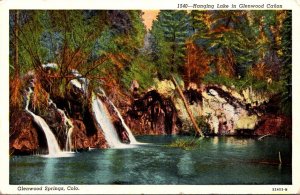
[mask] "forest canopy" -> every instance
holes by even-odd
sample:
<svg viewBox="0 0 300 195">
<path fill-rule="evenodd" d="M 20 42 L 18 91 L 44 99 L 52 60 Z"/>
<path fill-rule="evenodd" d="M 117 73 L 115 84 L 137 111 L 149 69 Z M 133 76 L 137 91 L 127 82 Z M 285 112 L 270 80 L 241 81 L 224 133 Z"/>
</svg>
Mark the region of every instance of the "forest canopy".
<svg viewBox="0 0 300 195">
<path fill-rule="evenodd" d="M 205 83 L 221 84 L 240 89 L 251 86 L 255 90 L 282 95 L 282 107 L 287 113 L 291 113 L 292 58 L 291 11 L 285 10 L 255 10 L 227 11 L 219 10 L 207 11 L 193 10 L 188 12 L 181 10 L 161 10 L 154 21 L 151 29 L 147 31 L 142 16 L 144 11 L 138 10 L 10 10 L 10 74 L 11 82 L 15 86 L 20 86 L 13 82 L 21 81 L 21 77 L 29 71 L 34 70 L 38 71 L 43 78 L 47 76 L 42 68 L 42 64 L 53 63 L 58 64 L 57 73 L 51 77 L 53 92 L 62 95 L 70 79 L 70 71 L 76 69 L 93 83 L 103 85 L 117 91 L 122 88 L 129 89 L 132 81 L 136 79 L 144 91 L 153 84 L 153 78 L 170 79 L 170 75 L 175 75 L 187 85 L 191 82 L 198 84 Z M 11 88 L 11 95 L 18 93 L 18 87 Z"/>
</svg>

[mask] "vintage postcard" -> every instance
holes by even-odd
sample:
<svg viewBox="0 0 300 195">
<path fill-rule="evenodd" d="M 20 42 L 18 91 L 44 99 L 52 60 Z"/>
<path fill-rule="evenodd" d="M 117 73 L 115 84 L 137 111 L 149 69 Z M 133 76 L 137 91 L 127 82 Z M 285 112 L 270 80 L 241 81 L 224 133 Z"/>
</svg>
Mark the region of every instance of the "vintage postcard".
<svg viewBox="0 0 300 195">
<path fill-rule="evenodd" d="M 2 0 L 0 4 L 1 22 L 1 130 L 1 176 L 0 193 L 7 194 L 206 194 L 300 194 L 299 161 L 299 121 L 297 121 L 299 106 L 297 102 L 299 80 L 297 74 L 300 70 L 297 66 L 299 46 L 299 2 L 291 0 L 286 2 L 272 1 L 233 2 L 203 1 L 166 1 L 156 2 L 128 0 L 120 1 L 83 1 L 30 0 L 26 1 Z"/>
</svg>

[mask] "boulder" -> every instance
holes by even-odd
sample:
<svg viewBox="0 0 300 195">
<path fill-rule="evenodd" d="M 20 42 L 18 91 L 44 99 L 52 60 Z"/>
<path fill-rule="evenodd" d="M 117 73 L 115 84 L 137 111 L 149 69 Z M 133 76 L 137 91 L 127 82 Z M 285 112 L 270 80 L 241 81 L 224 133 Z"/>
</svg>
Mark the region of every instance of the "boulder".
<svg viewBox="0 0 300 195">
<path fill-rule="evenodd" d="M 249 116 L 242 116 L 237 120 L 236 124 L 235 129 L 250 129 L 254 130 L 255 127 L 258 122 L 258 119 L 256 115 L 251 115 Z"/>
<path fill-rule="evenodd" d="M 19 112 L 15 112 L 11 115 L 10 120 L 10 138 L 9 136 L 10 144 L 10 153 L 13 154 L 30 154 L 34 153 L 38 150 L 39 146 L 38 130 L 35 126 L 31 116 L 27 113 L 25 111 L 21 111 Z"/>
<path fill-rule="evenodd" d="M 107 143 L 103 134 L 101 131 L 97 130 L 95 134 L 91 135 L 90 136 L 85 125 L 83 121 L 74 119 L 72 119 L 72 120 L 74 127 L 72 136 L 73 144 L 75 149 L 83 149 L 85 150 L 91 148 L 108 148 Z"/>
</svg>

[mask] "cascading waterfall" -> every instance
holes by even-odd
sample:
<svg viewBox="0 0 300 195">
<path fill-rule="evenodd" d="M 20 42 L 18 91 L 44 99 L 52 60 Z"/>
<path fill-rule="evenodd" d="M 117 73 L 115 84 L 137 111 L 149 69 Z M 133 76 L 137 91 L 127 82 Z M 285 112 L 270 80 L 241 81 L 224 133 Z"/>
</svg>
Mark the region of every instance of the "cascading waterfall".
<svg viewBox="0 0 300 195">
<path fill-rule="evenodd" d="M 25 109 L 33 118 L 36 124 L 44 131 L 46 138 L 48 147 L 48 151 L 50 156 L 54 156 L 61 152 L 57 141 L 54 135 L 47 124 L 44 119 L 37 115 L 36 115 L 28 109 L 29 104 L 30 100 L 30 96 L 33 92 L 31 88 L 29 88 L 29 93 L 28 91 L 27 97 Z"/>
<path fill-rule="evenodd" d="M 92 96 L 92 107 L 95 117 L 97 123 L 99 127 L 103 130 L 105 138 L 108 143 L 109 146 L 113 148 L 123 148 L 134 147 L 131 145 L 125 144 L 121 142 L 116 130 L 112 122 L 111 123 L 110 115 L 106 107 L 100 99 L 93 93 Z M 72 79 L 71 82 L 75 87 L 79 89 L 85 94 L 86 94 L 89 81 L 88 79 L 84 78 L 83 79 L 81 74 L 79 74 L 77 70 L 72 70 L 72 74 L 77 77 L 76 79 Z M 122 124 L 128 134 L 129 139 L 131 144 L 136 144 L 138 143 L 134 137 L 128 126 L 126 125 L 124 120 L 118 110 L 110 100 L 109 101 L 109 102 L 113 107 L 121 121 Z M 100 89 L 104 95 L 107 99 L 105 92 L 101 89 Z"/>
<path fill-rule="evenodd" d="M 68 118 L 66 118 L 69 125 L 70 125 L 70 129 L 69 127 L 67 134 L 66 147 L 66 151 L 71 151 L 72 147 L 73 147 L 72 142 L 72 135 L 74 127 L 70 119 Z"/>
<path fill-rule="evenodd" d="M 63 118 L 64 122 L 64 125 L 70 127 L 67 130 L 67 136 L 66 143 L 65 147 L 66 151 L 71 151 L 72 147 L 72 135 L 74 127 L 72 121 L 68 118 L 63 110 L 59 109 L 57 109 L 60 113 Z"/>
<path fill-rule="evenodd" d="M 113 107 L 115 111 L 120 119 L 123 126 L 128 134 L 129 139 L 131 144 L 136 144 L 140 142 L 137 142 L 131 131 L 127 125 L 126 124 L 123 118 L 118 110 L 113 103 L 109 100 L 109 102 Z"/>
<path fill-rule="evenodd" d="M 26 97 L 27 98 L 26 101 L 25 111 L 29 113 L 33 118 L 34 122 L 42 129 L 46 137 L 48 148 L 48 152 L 49 154 L 45 157 L 66 157 L 71 155 L 62 152 L 54 135 L 44 119 L 30 111 L 28 107 L 29 107 L 30 97 L 33 92 L 31 88 L 30 87 Z"/>
<path fill-rule="evenodd" d="M 114 109 L 121 121 L 122 125 L 128 134 L 129 140 L 130 140 L 130 144 L 142 145 L 146 145 L 149 143 L 138 142 L 135 138 L 130 129 L 126 124 L 121 114 L 117 108 L 113 103 L 113 102 L 109 100 L 110 104 L 112 105 Z"/>
<path fill-rule="evenodd" d="M 52 104 L 57 110 L 63 118 L 64 125 L 67 127 L 69 127 L 66 132 L 67 135 L 65 149 L 67 151 L 71 151 L 72 147 L 72 135 L 74 127 L 72 122 L 66 115 L 64 111 L 58 108 L 57 107 L 55 103 L 50 99 L 49 98 L 49 102 L 50 106 Z"/>
<path fill-rule="evenodd" d="M 99 127 L 103 130 L 105 138 L 111 148 L 123 148 L 134 147 L 131 145 L 125 144 L 120 141 L 119 137 L 115 128 L 111 121 L 109 114 L 107 109 L 101 100 L 94 94 L 92 94 L 92 107 L 95 117 L 97 123 Z"/>
<path fill-rule="evenodd" d="M 100 89 L 100 90 L 103 94 L 108 100 L 110 104 L 111 104 L 118 116 L 121 121 L 122 125 L 128 134 L 129 139 L 131 144 L 137 144 L 140 142 L 137 142 L 131 131 L 127 125 L 126 124 L 122 116 L 119 111 L 116 107 L 111 100 L 108 99 L 103 89 Z"/>
</svg>

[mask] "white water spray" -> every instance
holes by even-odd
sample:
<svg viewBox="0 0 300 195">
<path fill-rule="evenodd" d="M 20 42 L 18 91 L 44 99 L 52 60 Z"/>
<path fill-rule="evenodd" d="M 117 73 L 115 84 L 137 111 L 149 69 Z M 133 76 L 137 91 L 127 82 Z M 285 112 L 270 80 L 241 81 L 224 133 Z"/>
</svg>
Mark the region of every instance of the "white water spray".
<svg viewBox="0 0 300 195">
<path fill-rule="evenodd" d="M 109 103 L 111 104 L 118 116 L 121 121 L 122 125 L 128 134 L 129 139 L 131 144 L 137 144 L 140 142 L 137 142 L 130 129 L 126 124 L 122 116 L 119 111 L 113 103 L 112 101 L 107 98 L 106 94 L 103 89 L 100 89 L 100 90 L 104 96 L 108 99 Z"/>
<path fill-rule="evenodd" d="M 131 131 L 127 125 L 126 124 L 122 116 L 118 110 L 113 103 L 109 100 L 109 102 L 113 107 L 118 116 L 119 117 L 124 128 L 128 134 L 129 139 L 131 144 L 137 144 L 140 142 L 137 142 Z"/>
<path fill-rule="evenodd" d="M 131 145 L 125 144 L 121 142 L 116 130 L 110 119 L 110 115 L 106 107 L 100 99 L 94 94 L 92 96 L 92 107 L 95 117 L 97 123 L 99 127 L 103 130 L 105 137 L 106 141 L 107 141 L 109 146 L 113 148 L 123 148 L 134 147 Z M 85 78 L 84 79 L 80 73 L 76 70 L 72 70 L 72 74 L 77 78 L 71 80 L 71 84 L 82 91 L 85 95 L 87 93 L 88 83 L 89 85 L 89 80 Z M 104 91 L 100 88 L 100 89 L 104 96 L 108 99 L 110 104 L 112 105 L 114 109 L 121 121 L 121 123 L 128 135 L 129 140 L 131 144 L 137 144 L 140 142 L 137 142 L 128 126 L 126 124 L 123 118 L 118 110 L 114 105 L 107 97 Z"/>
<path fill-rule="evenodd" d="M 55 137 L 53 133 L 47 124 L 45 120 L 41 117 L 37 115 L 36 115 L 28 109 L 29 104 L 30 100 L 30 97 L 33 92 L 31 88 L 30 87 L 27 96 L 25 110 L 32 116 L 35 123 L 43 130 L 46 137 L 48 148 L 48 150 L 49 154 L 44 157 L 65 157 L 70 156 L 70 154 L 64 153 L 61 150 Z"/>
<path fill-rule="evenodd" d="M 71 151 L 72 147 L 72 135 L 74 127 L 72 122 L 66 115 L 64 111 L 58 108 L 57 107 L 55 103 L 50 99 L 49 100 L 49 105 L 51 105 L 51 104 L 55 107 L 62 117 L 63 118 L 64 126 L 69 127 L 66 132 L 67 132 L 66 135 L 67 133 L 66 143 L 65 147 L 66 151 Z"/>
<path fill-rule="evenodd" d="M 73 147 L 72 142 L 72 135 L 74 127 L 72 121 L 68 118 L 63 110 L 59 109 L 58 110 L 61 114 L 64 120 L 64 125 L 70 128 L 67 129 L 67 136 L 66 143 L 65 147 L 66 151 L 71 151 L 72 147 Z"/>
<path fill-rule="evenodd" d="M 115 128 L 111 121 L 110 116 L 107 110 L 107 109 L 101 100 L 94 94 L 92 96 L 92 107 L 98 126 L 103 130 L 106 140 L 111 148 L 123 148 L 134 147 L 131 145 L 125 144 L 120 141 L 119 137 Z"/>
<path fill-rule="evenodd" d="M 70 119 L 66 118 L 68 119 L 67 121 L 70 126 L 69 131 L 68 129 L 66 144 L 66 151 L 71 151 L 72 147 L 73 147 L 72 140 L 72 135 L 74 127 Z"/>
</svg>

